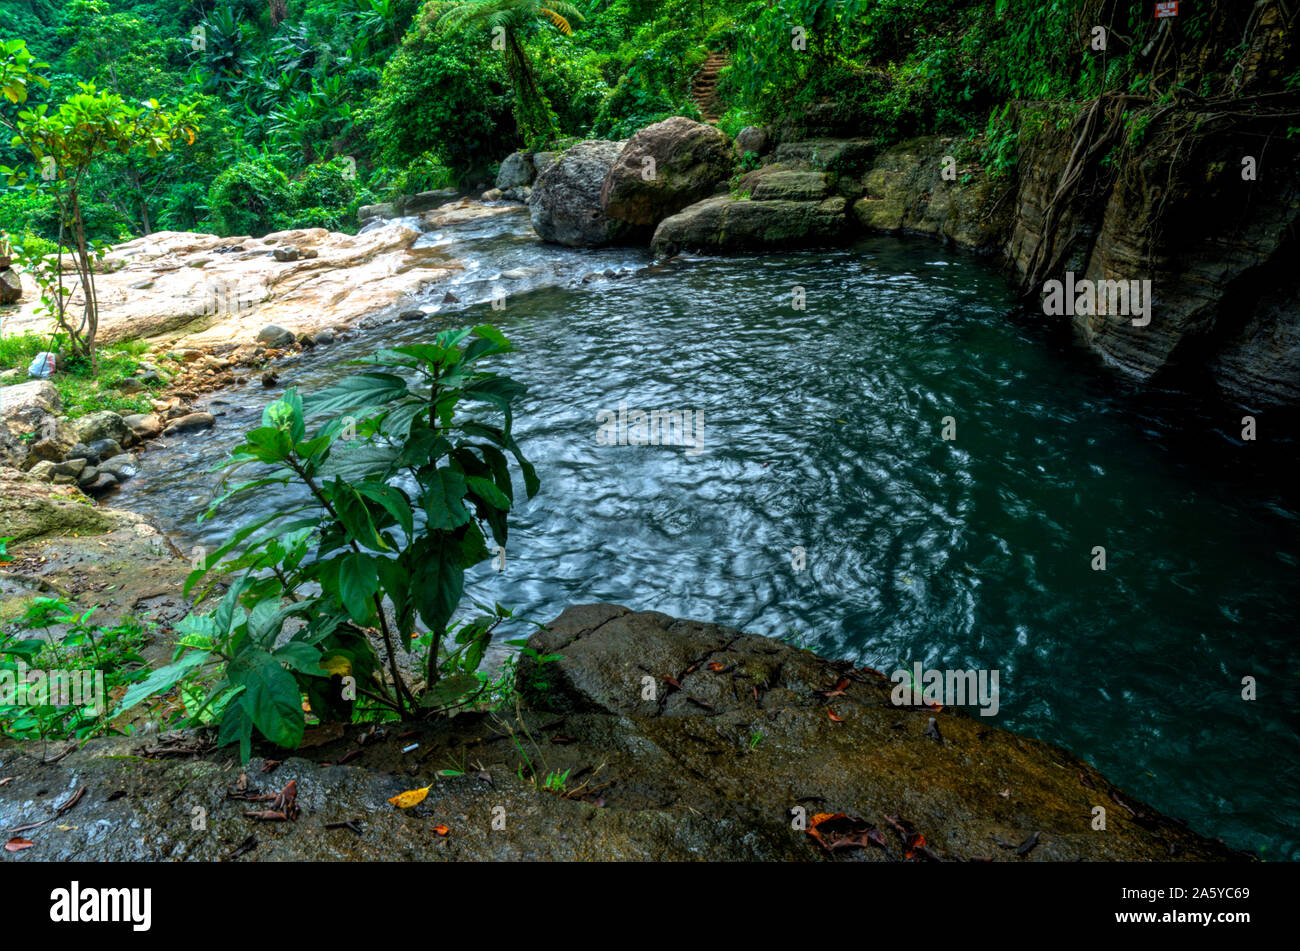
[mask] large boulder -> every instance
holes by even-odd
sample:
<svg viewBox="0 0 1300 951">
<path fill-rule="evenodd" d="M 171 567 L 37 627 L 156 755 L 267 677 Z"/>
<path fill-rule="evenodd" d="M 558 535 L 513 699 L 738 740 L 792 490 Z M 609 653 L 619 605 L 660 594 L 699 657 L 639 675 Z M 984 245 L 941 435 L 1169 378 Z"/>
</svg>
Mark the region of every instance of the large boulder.
<svg viewBox="0 0 1300 951">
<path fill-rule="evenodd" d="M 393 203 L 386 202 L 360 206 L 357 212 L 357 221 L 363 223 L 373 219 L 390 219 L 397 216 L 397 208 Z"/>
<path fill-rule="evenodd" d="M 739 193 L 757 201 L 783 200 L 792 201 L 819 201 L 831 195 L 830 174 L 812 169 L 773 164 L 751 171 L 742 177 L 738 186 Z"/>
<path fill-rule="evenodd" d="M 71 428 L 59 417 L 63 410 L 56 387 L 47 380 L 35 380 L 24 383 L 0 388 L 0 464 L 26 469 L 32 461 L 62 458 L 61 452 L 71 448 L 77 441 Z"/>
<path fill-rule="evenodd" d="M 530 213 L 533 229 L 544 241 L 576 247 L 597 247 L 614 243 L 626 232 L 623 223 L 608 216 L 602 208 L 601 193 L 606 177 L 618 158 L 625 143 L 606 140 L 592 140 L 578 143 L 567 150 L 537 178 L 531 194 Z"/>
<path fill-rule="evenodd" d="M 531 159 L 536 173 L 535 178 L 555 163 L 561 153 L 553 151 L 546 151 L 533 153 Z"/>
<path fill-rule="evenodd" d="M 170 436 L 179 435 L 211 428 L 215 422 L 215 418 L 212 414 L 204 412 L 194 412 L 175 419 L 167 427 L 164 434 Z"/>
<path fill-rule="evenodd" d="M 7 268 L 0 270 L 0 304 L 9 304 L 21 301 L 23 294 L 22 284 L 18 274 L 11 269 Z"/>
<path fill-rule="evenodd" d="M 678 115 L 643 128 L 630 139 L 606 177 L 601 192 L 601 206 L 608 216 L 637 226 L 648 227 L 713 193 L 715 186 L 730 175 L 734 158 L 727 135 L 717 128 Z"/>
<path fill-rule="evenodd" d="M 653 236 L 650 248 L 656 257 L 667 257 L 683 251 L 726 252 L 755 249 L 817 246 L 833 243 L 844 235 L 846 223 L 846 199 L 837 196 L 818 201 L 756 201 L 716 196 L 690 206 L 660 223 Z"/>
<path fill-rule="evenodd" d="M 72 424 L 78 442 L 89 445 L 101 440 L 112 440 L 124 446 L 135 441 L 134 435 L 122 416 L 114 412 L 106 410 L 83 416 Z"/>
<path fill-rule="evenodd" d="M 734 142 L 735 151 L 742 155 L 749 152 L 761 156 L 768 150 L 769 142 L 769 136 L 764 128 L 753 126 L 747 126 L 737 133 Z"/>
<path fill-rule="evenodd" d="M 258 343 L 262 344 L 271 349 L 285 349 L 292 346 L 296 339 L 293 332 L 283 327 L 276 325 L 266 325 L 258 334 L 256 339 Z"/>
<path fill-rule="evenodd" d="M 531 185 L 537 174 L 537 170 L 534 166 L 529 154 L 521 151 L 517 151 L 509 155 L 501 164 L 495 182 L 495 187 L 503 192 L 516 188 Z"/>
</svg>

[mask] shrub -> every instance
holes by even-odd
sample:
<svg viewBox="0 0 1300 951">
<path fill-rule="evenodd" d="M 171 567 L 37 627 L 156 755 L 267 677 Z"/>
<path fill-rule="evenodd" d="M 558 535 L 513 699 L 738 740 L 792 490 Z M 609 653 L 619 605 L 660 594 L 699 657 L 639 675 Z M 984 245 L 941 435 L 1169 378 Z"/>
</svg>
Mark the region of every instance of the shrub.
<svg viewBox="0 0 1300 951">
<path fill-rule="evenodd" d="M 208 194 L 208 204 L 212 221 L 221 234 L 261 236 L 276 228 L 276 215 L 290 211 L 292 203 L 290 185 L 285 175 L 263 158 L 237 163 L 219 174 L 213 182 Z"/>
<path fill-rule="evenodd" d="M 326 162 L 308 166 L 300 177 L 291 184 L 291 198 L 294 209 L 317 207 L 331 209 L 345 209 L 355 199 L 357 192 L 357 172 L 355 164 L 342 157 L 336 157 Z"/>
<path fill-rule="evenodd" d="M 411 33 L 386 66 L 376 103 L 365 115 L 371 139 L 385 162 L 397 167 L 428 152 L 456 171 L 482 168 L 513 150 L 518 143 L 512 109 L 513 99 L 500 56 L 493 53 L 481 34 L 458 34 L 428 29 Z"/>
<path fill-rule="evenodd" d="M 349 721 L 360 705 L 392 714 L 436 714 L 488 698 L 493 681 L 478 670 L 495 628 L 512 614 L 498 605 L 464 622 L 451 622 L 463 595 L 466 570 L 489 559 L 488 537 L 504 548 L 514 489 L 508 454 L 516 460 L 529 498 L 538 490 L 537 476 L 511 435 L 511 402 L 524 391 L 519 383 L 475 367 L 477 360 L 510 350 L 507 340 L 491 326 L 440 333 L 429 342 L 381 351 L 364 362 L 372 366 L 304 400 L 294 389 L 265 409 L 260 427 L 250 431 L 221 468 L 255 467 L 256 477 L 224 492 L 209 511 L 240 494 L 285 489 L 285 504 L 240 529 L 190 576 L 185 591 L 215 567 L 235 578 L 216 611 L 182 619 L 177 660 L 126 693 L 123 710 L 206 668 L 217 681 L 192 719 L 220 710 L 222 742 L 238 742 L 247 761 L 254 729 L 278 745 L 296 747 L 305 730 L 304 694 L 314 718 Z M 397 654 L 427 645 L 422 683 L 412 682 L 401 672 Z M 464 403 L 485 405 L 503 420 L 464 412 Z M 381 631 L 379 653 L 367 634 Z M 308 414 L 322 422 L 309 435 Z"/>
</svg>

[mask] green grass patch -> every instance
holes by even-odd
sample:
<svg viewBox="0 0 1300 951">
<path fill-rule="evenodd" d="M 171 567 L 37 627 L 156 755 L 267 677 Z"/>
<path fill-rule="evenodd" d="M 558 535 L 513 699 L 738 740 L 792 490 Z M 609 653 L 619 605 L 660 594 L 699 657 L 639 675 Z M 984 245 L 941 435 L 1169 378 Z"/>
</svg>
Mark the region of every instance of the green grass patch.
<svg viewBox="0 0 1300 951">
<path fill-rule="evenodd" d="M 150 402 L 166 382 L 145 383 L 145 389 L 135 393 L 124 393 L 115 388 L 125 379 L 134 377 L 141 368 L 140 358 L 149 352 L 149 345 L 144 341 L 130 340 L 99 347 L 99 366 L 97 374 L 92 372 L 89 361 L 82 357 L 66 357 L 63 368 L 49 378 L 58 391 L 66 413 L 74 418 L 109 409 L 123 415 L 150 412 Z M 20 374 L 8 385 L 28 382 L 27 369 L 37 353 L 51 350 L 58 352 L 60 339 L 31 333 L 0 338 L 0 371 L 18 369 Z M 165 378 L 168 372 L 165 363 L 159 370 Z"/>
</svg>

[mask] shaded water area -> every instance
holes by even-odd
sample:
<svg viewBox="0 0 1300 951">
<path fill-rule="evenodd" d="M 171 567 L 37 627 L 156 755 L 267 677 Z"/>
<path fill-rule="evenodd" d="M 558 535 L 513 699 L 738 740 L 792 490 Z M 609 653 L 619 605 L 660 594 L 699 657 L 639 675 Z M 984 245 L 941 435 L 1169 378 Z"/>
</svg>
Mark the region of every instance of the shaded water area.
<svg viewBox="0 0 1300 951">
<path fill-rule="evenodd" d="M 500 367 L 530 386 L 517 414 L 516 435 L 541 474 L 542 493 L 516 510 L 503 573 L 486 564 L 470 573 L 469 591 L 545 622 L 578 602 L 609 601 L 783 638 L 889 672 L 919 661 L 927 668 L 996 669 L 1001 674 L 998 725 L 1060 743 L 1157 808 L 1273 861 L 1300 857 L 1300 682 L 1287 650 L 1296 630 L 1297 496 L 1239 440 L 1241 411 L 1205 410 L 1175 394 L 1138 393 L 1032 319 L 1011 314 L 1012 290 L 989 265 L 931 243 L 879 238 L 838 250 L 652 263 L 637 250 L 581 252 L 539 245 L 518 213 L 427 238 L 450 243 L 471 266 L 451 288 L 463 301 L 484 301 L 500 286 L 507 304 L 376 328 L 282 368 L 281 381 L 311 391 L 347 372 L 341 363 L 387 343 L 419 341 L 445 326 L 492 321 L 518 348 Z M 150 514 L 188 547 L 218 545 L 252 515 L 283 504 L 272 493 L 230 505 L 211 521 L 195 524 L 218 479 L 205 474 L 275 396 L 255 386 L 214 396 L 217 429 L 154 449 L 112 504 Z M 599 445 L 597 414 L 627 408 L 702 412 L 702 453 L 692 457 L 683 446 Z M 1257 678 L 1259 700 L 1241 699 L 1244 676 Z M 609 268 L 628 273 L 581 283 L 582 275 Z M 1095 546 L 1106 548 L 1106 571 L 1092 570 Z M 806 309 L 792 307 L 794 287 L 805 289 Z M 945 416 L 955 423 L 956 439 L 941 439 Z M 795 570 L 794 548 L 806 550 L 806 569 Z M 441 284 L 427 293 L 432 306 L 449 288 Z M 1123 807 L 1104 802 L 1116 822 Z"/>
</svg>

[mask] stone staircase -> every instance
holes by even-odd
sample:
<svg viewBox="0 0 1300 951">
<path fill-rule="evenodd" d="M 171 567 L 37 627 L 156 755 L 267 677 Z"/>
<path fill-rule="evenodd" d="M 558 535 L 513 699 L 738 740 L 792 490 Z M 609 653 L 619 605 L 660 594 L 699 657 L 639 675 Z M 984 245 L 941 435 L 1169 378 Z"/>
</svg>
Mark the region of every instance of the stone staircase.
<svg viewBox="0 0 1300 951">
<path fill-rule="evenodd" d="M 691 96 L 692 101 L 697 105 L 704 120 L 709 123 L 716 123 L 724 110 L 718 97 L 716 89 L 719 71 L 729 62 L 726 52 L 711 52 L 693 82 Z"/>
</svg>

